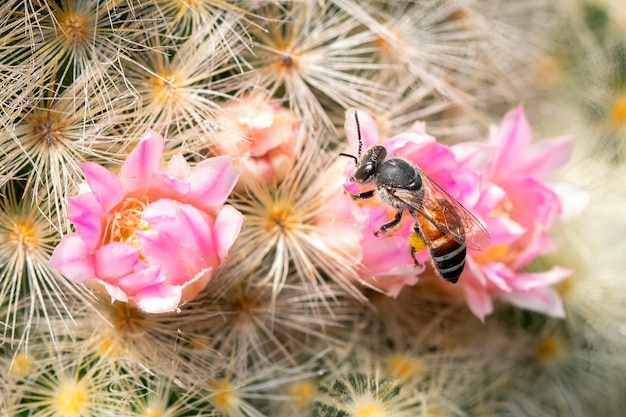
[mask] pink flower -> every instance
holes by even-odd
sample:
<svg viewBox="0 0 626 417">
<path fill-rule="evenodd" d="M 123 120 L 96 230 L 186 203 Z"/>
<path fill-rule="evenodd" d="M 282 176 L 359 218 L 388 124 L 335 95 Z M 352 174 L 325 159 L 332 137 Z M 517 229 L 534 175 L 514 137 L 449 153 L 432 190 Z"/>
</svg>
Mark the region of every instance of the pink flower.
<svg viewBox="0 0 626 417">
<path fill-rule="evenodd" d="M 546 232 L 561 210 L 558 195 L 541 180 L 569 158 L 570 144 L 568 139 L 543 140 L 538 146 L 531 146 L 530 128 L 520 108 L 506 115 L 498 133 L 490 144 L 466 143 L 451 147 L 438 143 L 424 132 L 423 124 L 416 124 L 408 131 L 382 142 L 390 155 L 395 155 L 411 161 L 479 219 L 489 232 L 491 239 L 490 247 L 478 251 L 468 250 L 465 269 L 457 285 L 462 287 L 469 307 L 475 315 L 482 319 L 493 311 L 492 298 L 498 297 L 521 307 L 556 316 L 564 315 L 560 298 L 551 285 L 567 277 L 571 272 L 558 266 L 541 273 L 524 272 L 523 268 L 551 247 Z M 366 228 L 375 228 L 390 219 L 394 211 L 389 212 L 374 199 L 360 200 L 358 205 L 372 207 Z M 376 125 L 368 114 L 358 112 L 364 150 L 379 142 Z M 407 240 L 414 220 L 407 215 L 392 237 L 402 240 L 398 256 L 405 256 L 409 251 Z M 350 143 L 350 149 L 357 149 L 358 136 L 353 111 L 349 111 L 346 117 L 346 134 Z M 375 251 L 363 253 L 362 264 L 367 265 L 369 255 L 377 263 Z M 416 256 L 422 263 L 430 258 L 425 249 Z M 360 191 L 356 185 L 348 182 L 345 187 L 350 192 Z M 453 291 L 453 285 L 440 280 L 442 286 Z M 373 238 L 380 242 L 390 238 L 386 236 Z M 407 262 L 398 262 L 399 267 L 405 266 Z M 348 178 L 353 161 L 346 172 Z"/>
<path fill-rule="evenodd" d="M 262 95 L 248 95 L 236 100 L 231 101 L 222 106 L 224 113 L 220 125 L 226 126 L 226 131 L 231 131 L 232 135 L 226 137 L 218 144 L 217 153 L 231 155 L 238 170 L 242 173 L 237 188 L 243 188 L 248 181 L 252 180 L 267 184 L 282 181 L 295 161 L 300 144 L 300 125 L 295 116 L 291 111 L 283 107 L 277 100 L 269 99 Z"/>
<path fill-rule="evenodd" d="M 532 144 L 532 131 L 521 106 L 505 114 L 497 132 L 492 137 L 490 143 L 496 152 L 483 164 L 476 164 L 469 147 L 458 148 L 456 154 L 468 166 L 473 166 L 483 176 L 480 199 L 471 207 L 484 219 L 491 234 L 491 247 L 484 251 L 471 254 L 463 283 L 469 307 L 480 318 L 494 311 L 490 296 L 495 295 L 520 307 L 537 311 L 560 318 L 565 314 L 559 295 L 551 286 L 569 276 L 572 271 L 556 266 L 545 272 L 525 273 L 520 271 L 539 255 L 546 253 L 552 247 L 546 232 L 561 212 L 561 201 L 556 192 L 543 182 L 546 177 L 569 159 L 571 152 L 571 141 L 567 138 L 560 138 L 543 140 L 537 144 Z"/>
<path fill-rule="evenodd" d="M 49 262 L 71 280 L 78 283 L 86 282 L 107 293 L 113 301 L 133 302 L 142 310 L 149 313 L 174 312 L 181 304 L 193 298 L 203 289 L 226 258 L 230 248 L 239 233 L 243 217 L 238 211 L 224 203 L 239 177 L 228 156 L 207 159 L 191 168 L 180 155 L 174 156 L 169 162 L 165 171 L 159 170 L 164 147 L 164 137 L 150 130 L 129 155 L 116 176 L 97 163 L 86 163 L 82 166 L 87 182 L 85 191 L 69 199 L 69 217 L 77 231 L 63 237 Z"/>
</svg>

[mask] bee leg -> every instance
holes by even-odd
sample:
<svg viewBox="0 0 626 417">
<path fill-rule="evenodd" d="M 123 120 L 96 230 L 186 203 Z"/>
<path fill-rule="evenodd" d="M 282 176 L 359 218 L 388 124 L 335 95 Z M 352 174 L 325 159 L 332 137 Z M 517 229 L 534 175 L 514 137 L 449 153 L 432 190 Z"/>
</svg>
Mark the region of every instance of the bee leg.
<svg viewBox="0 0 626 417">
<path fill-rule="evenodd" d="M 415 247 L 411 246 L 411 257 L 416 267 L 420 267 L 423 265 L 417 260 L 416 256 L 417 250 L 416 251 Z"/>
<path fill-rule="evenodd" d="M 353 193 L 349 194 L 353 200 L 364 199 L 372 198 L 374 196 L 375 190 L 368 190 L 370 191 L 366 191 L 358 193 Z"/>
<path fill-rule="evenodd" d="M 397 226 L 401 220 L 403 212 L 403 210 L 399 209 L 396 213 L 393 219 L 390 221 L 381 225 L 378 230 L 374 232 L 374 235 L 377 236 L 381 234 L 381 233 L 384 234 L 388 232 Z"/>
<path fill-rule="evenodd" d="M 423 267 L 423 264 L 417 260 L 416 254 L 420 251 L 426 248 L 426 244 L 420 230 L 418 222 L 413 225 L 413 230 L 409 235 L 408 239 L 411 249 L 410 253 L 414 263 L 415 267 Z"/>
</svg>

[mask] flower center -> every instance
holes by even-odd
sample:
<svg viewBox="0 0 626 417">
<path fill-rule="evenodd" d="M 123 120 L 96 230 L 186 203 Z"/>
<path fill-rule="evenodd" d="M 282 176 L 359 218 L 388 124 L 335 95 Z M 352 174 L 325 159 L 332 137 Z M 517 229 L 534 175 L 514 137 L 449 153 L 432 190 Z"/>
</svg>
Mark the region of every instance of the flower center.
<svg viewBox="0 0 626 417">
<path fill-rule="evenodd" d="M 511 246 L 505 245 L 499 245 L 495 246 L 492 246 L 488 249 L 476 253 L 472 255 L 472 259 L 479 264 L 486 264 L 494 262 L 500 262 L 505 263 L 513 256 Z"/>
<path fill-rule="evenodd" d="M 392 374 L 400 378 L 405 379 L 415 378 L 423 367 L 421 361 L 415 357 L 399 353 L 389 358 L 387 362 L 387 365 Z"/>
<path fill-rule="evenodd" d="M 562 64 L 558 58 L 551 56 L 545 56 L 539 61 L 538 66 L 536 72 L 538 81 L 548 87 L 551 87 L 557 84 L 563 77 L 563 68 Z"/>
<path fill-rule="evenodd" d="M 494 245 L 489 248 L 473 254 L 472 256 L 473 260 L 479 264 L 498 263 L 509 264 L 515 261 L 517 257 L 524 249 L 523 235 L 507 245 Z M 512 218 L 513 204 L 508 198 L 505 198 L 491 211 L 490 216 L 497 217 L 507 217 Z"/>
<path fill-rule="evenodd" d="M 182 84 L 179 76 L 174 73 L 163 73 L 158 76 L 154 76 L 152 79 L 152 90 L 155 101 L 163 105 L 167 104 L 170 105 L 174 105 L 181 101 L 181 95 L 178 86 Z"/>
<path fill-rule="evenodd" d="M 88 45 L 90 35 L 89 20 L 84 16 L 75 12 L 70 12 L 60 17 L 60 24 L 68 44 L 73 45 Z"/>
<path fill-rule="evenodd" d="M 29 371 L 33 368 L 34 362 L 26 355 L 22 353 L 16 355 L 11 365 L 11 370 L 10 372 L 12 375 L 22 377 L 27 375 Z"/>
<path fill-rule="evenodd" d="M 88 403 L 88 394 L 86 389 L 80 383 L 69 381 L 67 383 L 61 386 L 57 394 L 56 409 L 60 415 L 64 415 L 69 416 L 82 414 L 81 411 L 84 411 Z"/>
<path fill-rule="evenodd" d="M 60 114 L 55 114 L 53 111 L 43 110 L 33 112 L 33 113 L 28 122 L 31 133 L 31 141 L 45 148 L 49 148 L 62 143 L 67 136 L 67 125 L 65 121 L 63 121 Z"/>
<path fill-rule="evenodd" d="M 139 230 L 148 230 L 152 227 L 146 221 L 142 219 L 143 214 L 148 202 L 133 198 L 126 198 L 107 218 L 104 237 L 104 242 L 120 242 L 139 247 L 139 243 L 135 232 Z"/>
<path fill-rule="evenodd" d="M 21 221 L 15 222 L 15 224 L 11 232 L 9 241 L 14 242 L 19 249 L 27 251 L 32 250 L 38 247 L 38 244 L 41 240 L 41 236 L 39 236 L 38 231 L 32 226 L 34 225 Z"/>
<path fill-rule="evenodd" d="M 617 127 L 622 127 L 626 126 L 626 94 L 617 98 L 612 106 L 611 111 L 610 119 L 613 125 Z"/>
<path fill-rule="evenodd" d="M 363 403 L 357 404 L 355 407 L 353 415 L 360 417 L 381 417 L 386 415 L 383 408 L 376 401 L 372 399 Z"/>
<path fill-rule="evenodd" d="M 292 53 L 286 50 L 281 50 L 277 52 L 273 58 L 272 67 L 279 72 L 284 73 L 289 73 L 294 71 L 298 69 L 298 57 Z"/>
<path fill-rule="evenodd" d="M 287 231 L 293 229 L 293 224 L 292 213 L 290 213 L 289 209 L 284 207 L 276 206 L 268 213 L 267 218 L 267 230 L 279 234 L 283 234 Z"/>
<path fill-rule="evenodd" d="M 387 32 L 390 36 L 388 37 L 380 35 L 375 35 L 374 41 L 374 45 L 377 49 L 378 56 L 378 60 L 383 63 L 387 63 L 396 64 L 404 58 L 399 53 L 398 45 L 406 43 L 403 38 L 403 34 L 396 28 L 387 26 Z"/>
<path fill-rule="evenodd" d="M 144 415 L 147 417 L 162 417 L 166 415 L 166 411 L 161 410 L 160 408 L 156 408 L 148 407 L 145 411 Z"/>
<path fill-rule="evenodd" d="M 553 364 L 558 362 L 564 354 L 566 350 L 565 342 L 559 336 L 547 336 L 540 340 L 539 340 L 535 348 L 535 356 L 538 361 L 543 364 Z"/>
<path fill-rule="evenodd" d="M 315 384 L 309 381 L 299 381 L 292 384 L 289 389 L 290 397 L 296 406 L 303 407 L 308 404 L 315 400 L 315 399 L 318 394 Z"/>
<path fill-rule="evenodd" d="M 113 326 L 113 329 L 117 335 L 125 337 L 140 336 L 144 334 L 145 332 L 144 324 L 146 319 L 145 315 L 138 310 L 124 303 L 115 303 L 111 312 L 109 319 Z"/>
<path fill-rule="evenodd" d="M 232 408 L 236 400 L 236 394 L 234 389 L 228 380 L 215 381 L 215 382 L 211 384 L 211 388 L 213 388 L 216 392 L 212 399 L 217 407 L 223 410 L 227 410 Z"/>
</svg>

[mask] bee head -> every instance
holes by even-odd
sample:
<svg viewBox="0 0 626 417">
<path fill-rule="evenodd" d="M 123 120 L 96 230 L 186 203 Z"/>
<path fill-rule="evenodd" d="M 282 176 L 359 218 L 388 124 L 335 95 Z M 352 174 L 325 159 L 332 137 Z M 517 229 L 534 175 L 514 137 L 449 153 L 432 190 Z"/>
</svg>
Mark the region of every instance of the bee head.
<svg viewBox="0 0 626 417">
<path fill-rule="evenodd" d="M 354 114 L 358 138 L 358 156 L 342 153 L 340 155 L 353 159 L 355 163 L 350 180 L 357 183 L 366 184 L 372 182 L 377 171 L 380 163 L 385 159 L 387 152 L 383 146 L 378 145 L 370 148 L 362 156 L 362 147 L 363 143 L 361 135 L 359 119 L 358 118 L 358 113 L 356 110 Z"/>
<path fill-rule="evenodd" d="M 358 183 L 365 184 L 372 182 L 378 170 L 380 164 L 385 158 L 387 154 L 386 148 L 380 145 L 376 145 L 368 149 L 352 170 L 351 181 Z"/>
</svg>

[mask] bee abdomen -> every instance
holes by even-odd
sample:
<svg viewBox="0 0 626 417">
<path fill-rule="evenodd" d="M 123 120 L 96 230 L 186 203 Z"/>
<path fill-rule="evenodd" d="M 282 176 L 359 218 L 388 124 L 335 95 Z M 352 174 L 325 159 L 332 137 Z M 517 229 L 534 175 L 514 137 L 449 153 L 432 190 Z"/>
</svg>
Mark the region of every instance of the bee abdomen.
<svg viewBox="0 0 626 417">
<path fill-rule="evenodd" d="M 466 247 L 465 243 L 461 244 L 452 239 L 446 237 L 442 237 L 434 242 L 429 248 L 432 260 L 437 270 L 441 277 L 453 283 L 457 282 L 464 268 L 466 255 Z"/>
</svg>

